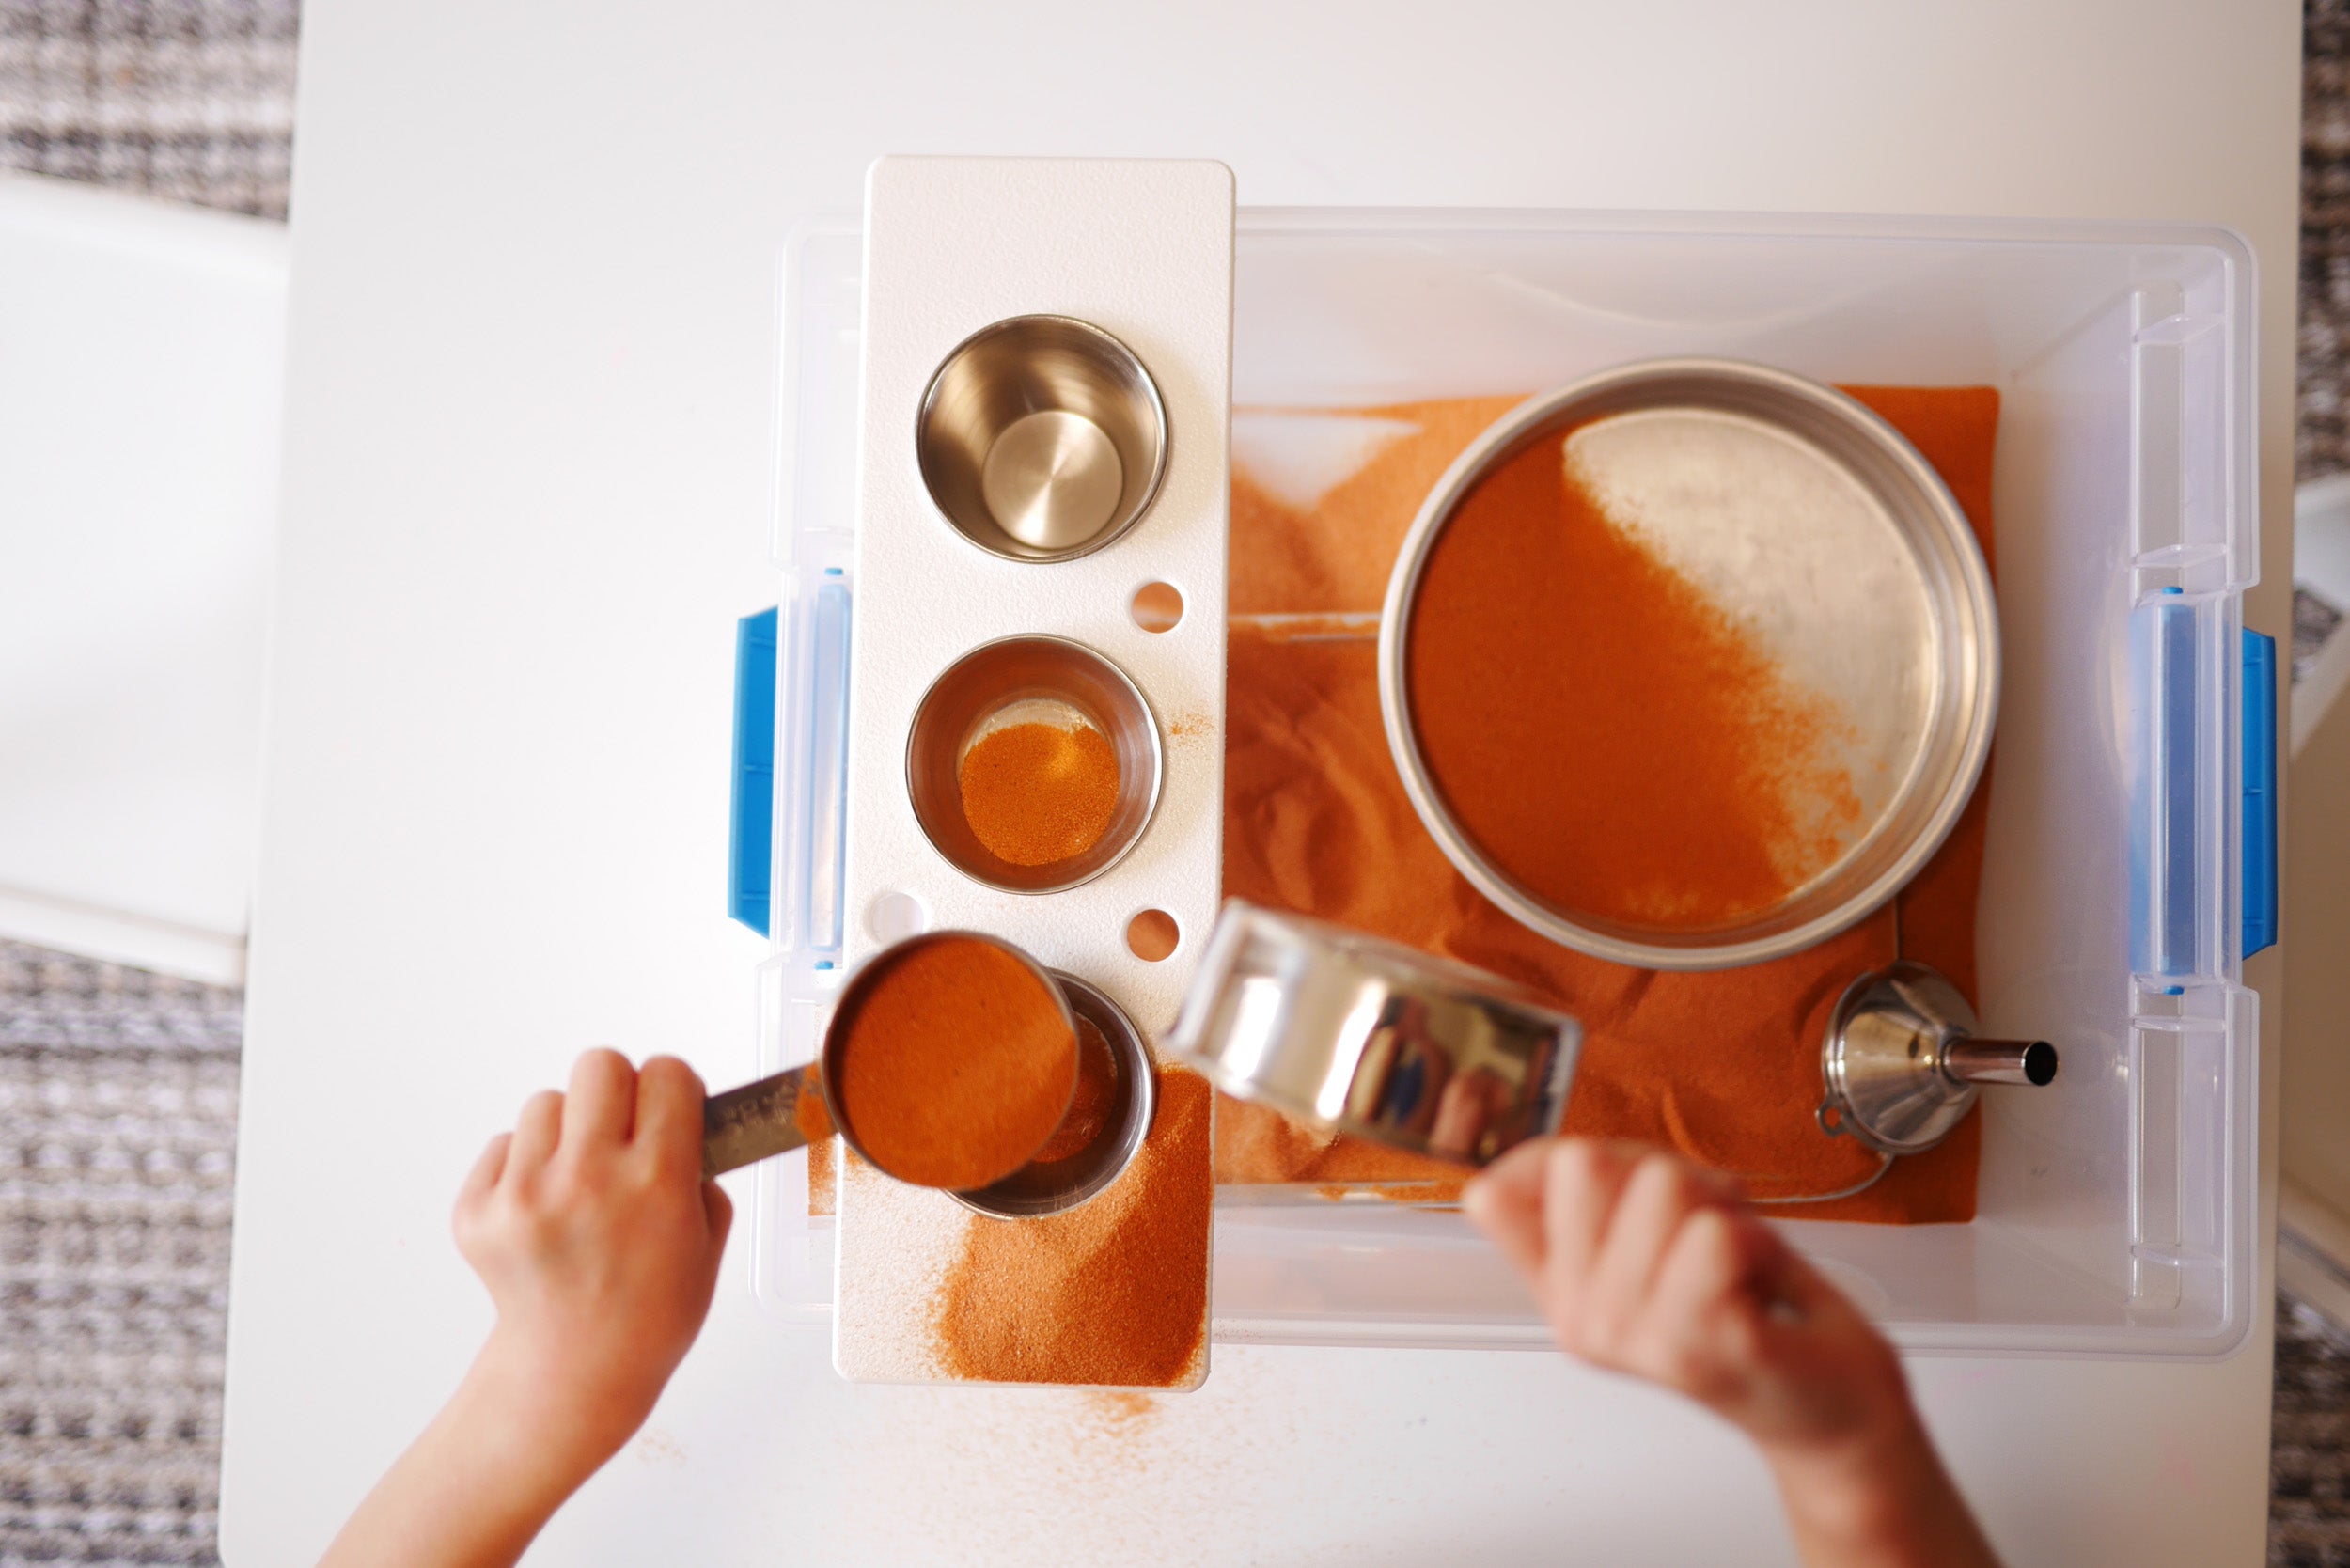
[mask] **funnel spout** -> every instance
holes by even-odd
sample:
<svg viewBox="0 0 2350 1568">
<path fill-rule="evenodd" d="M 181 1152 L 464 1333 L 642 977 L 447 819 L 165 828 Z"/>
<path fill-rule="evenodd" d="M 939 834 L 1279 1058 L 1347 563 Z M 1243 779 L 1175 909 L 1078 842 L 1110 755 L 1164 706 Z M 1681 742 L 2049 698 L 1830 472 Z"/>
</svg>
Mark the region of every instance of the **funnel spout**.
<svg viewBox="0 0 2350 1568">
<path fill-rule="evenodd" d="M 2060 1061 L 2055 1045 L 2045 1041 L 2012 1041 L 1966 1038 L 1951 1042 L 1943 1052 L 1942 1070 L 1950 1078 L 1963 1082 L 2044 1086 L 2055 1078 Z"/>
</svg>

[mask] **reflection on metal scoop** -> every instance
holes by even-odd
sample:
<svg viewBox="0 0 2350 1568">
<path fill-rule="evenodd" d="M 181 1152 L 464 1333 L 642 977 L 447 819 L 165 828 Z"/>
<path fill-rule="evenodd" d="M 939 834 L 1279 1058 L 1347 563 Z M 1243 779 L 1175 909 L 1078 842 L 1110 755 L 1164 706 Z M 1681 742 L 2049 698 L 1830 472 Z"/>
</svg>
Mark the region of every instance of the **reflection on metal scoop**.
<svg viewBox="0 0 2350 1568">
<path fill-rule="evenodd" d="M 1228 1093 L 1271 1105 L 1297 1121 L 1480 1167 L 1525 1139 L 1556 1132 L 1566 1100 L 1581 1039 L 1580 1026 L 1525 988 L 1490 974 L 1324 922 L 1264 911 L 1230 900 L 1212 934 L 1168 1043 Z"/>
<path fill-rule="evenodd" d="M 2049 1042 L 1980 1039 L 1972 1009 L 1946 978 L 1922 964 L 1903 962 L 1862 975 L 1846 990 L 1830 1017 L 1823 1048 L 1824 1098 L 1817 1112 L 1821 1127 L 1832 1136 L 1845 1134 L 1888 1155 L 1918 1153 L 1937 1144 L 1972 1108 L 1982 1082 L 2046 1086 L 2058 1074 L 2059 1053 Z"/>
</svg>

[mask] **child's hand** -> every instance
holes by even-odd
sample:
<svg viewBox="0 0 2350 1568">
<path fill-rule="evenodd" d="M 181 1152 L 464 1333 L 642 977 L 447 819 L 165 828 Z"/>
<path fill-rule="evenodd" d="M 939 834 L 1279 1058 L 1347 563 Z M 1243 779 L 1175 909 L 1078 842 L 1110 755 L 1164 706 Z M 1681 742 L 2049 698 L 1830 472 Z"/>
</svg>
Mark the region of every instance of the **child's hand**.
<svg viewBox="0 0 2350 1568">
<path fill-rule="evenodd" d="M 549 1440 L 562 1439 L 592 1472 L 639 1427 L 706 1318 L 731 1216 L 730 1202 L 715 1183 L 701 1179 L 703 1084 L 677 1058 L 652 1058 L 639 1073 L 616 1052 L 598 1049 L 577 1059 L 567 1094 L 544 1090 L 525 1102 L 514 1131 L 493 1139 L 463 1185 L 453 1218 L 458 1247 L 490 1290 L 499 1319 L 482 1357 L 543 1413 Z"/>
<path fill-rule="evenodd" d="M 327 1552 L 321 1568 L 509 1568 L 562 1502 L 636 1431 L 703 1325 L 732 1215 L 726 1194 L 700 1176 L 704 1087 L 689 1067 L 674 1058 L 652 1058 L 639 1072 L 615 1052 L 599 1049 L 578 1058 L 568 1095 L 545 1090 L 525 1103 L 514 1132 L 493 1138 L 461 1190 L 453 1223 L 460 1250 L 484 1280 L 497 1308 L 497 1324 L 454 1396 L 354 1513 Z"/>
<path fill-rule="evenodd" d="M 1863 1317 L 1742 1200 L 1736 1182 L 1663 1152 L 1633 1144 L 1552 1138 L 1515 1149 L 1469 1184 L 1465 1209 L 1527 1278 L 1560 1345 L 1589 1362 L 1652 1380 L 1692 1398 L 1748 1433 L 1775 1468 L 1807 1560 L 1821 1563 L 1990 1564 L 1995 1561 L 1923 1435 L 1895 1352 Z"/>
<path fill-rule="evenodd" d="M 1898 1359 L 1874 1329 L 1741 1201 L 1736 1182 L 1663 1152 L 1632 1144 L 1559 1138 L 1518 1148 L 1474 1183 L 1465 1193 L 1466 1212 L 1528 1278 L 1562 1348 L 1598 1365 L 1647 1378 L 1693 1398 L 1740 1427 L 1766 1449 L 1819 1446 L 1866 1436 L 1899 1423 L 1908 1407 Z"/>
</svg>

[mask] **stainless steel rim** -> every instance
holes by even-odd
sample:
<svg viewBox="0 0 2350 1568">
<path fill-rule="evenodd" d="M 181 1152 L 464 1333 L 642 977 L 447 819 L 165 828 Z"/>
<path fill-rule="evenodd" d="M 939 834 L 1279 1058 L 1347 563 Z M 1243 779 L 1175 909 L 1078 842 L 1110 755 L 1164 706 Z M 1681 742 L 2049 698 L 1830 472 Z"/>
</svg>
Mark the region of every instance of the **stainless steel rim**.
<svg viewBox="0 0 2350 1568">
<path fill-rule="evenodd" d="M 1498 907 L 1539 934 L 1599 959 L 1651 969 L 1702 970 L 1764 962 L 1804 949 L 1857 923 L 1885 903 L 1924 866 L 1956 826 L 1986 760 L 1997 721 L 2000 654 L 1994 593 L 1979 543 L 1942 478 L 1907 440 L 1873 412 L 1830 386 L 1770 367 L 1728 359 L 1680 358 L 1638 362 L 1601 372 L 1529 400 L 1491 426 L 1456 459 L 1434 487 L 1407 532 L 1383 604 L 1378 650 L 1379 699 L 1390 751 L 1415 811 L 1455 868 Z M 1494 467 L 1584 405 L 1647 382 L 1699 378 L 1735 382 L 1831 416 L 1869 441 L 1920 494 L 1947 539 L 1956 576 L 1942 634 L 1952 640 L 1961 667 L 1964 731 L 1945 774 L 1947 783 L 1904 848 L 1829 911 L 1791 928 L 1747 939 L 1672 946 L 1640 941 L 1587 927 L 1532 898 L 1489 862 L 1453 817 L 1434 784 L 1411 729 L 1405 666 L 1410 611 L 1429 552 L 1464 496 Z M 1874 831 L 1846 852 L 1847 863 L 1874 840 Z M 1896 814 L 1889 805 L 1879 826 Z"/>
<path fill-rule="evenodd" d="M 1121 862 L 1147 835 L 1164 789 L 1164 742 L 1154 712 L 1138 683 L 1117 663 L 1081 641 L 1050 634 L 1023 633 L 979 643 L 955 658 L 925 689 L 913 713 L 917 720 L 940 685 L 973 656 L 1005 644 L 1029 642 L 1059 645 L 1098 666 L 1131 695 L 1144 716 L 1151 769 L 1140 819 L 1123 843 L 1101 863 L 1072 878 L 1046 886 L 1018 886 L 983 876 L 969 870 L 937 839 L 918 809 L 914 810 L 916 822 L 935 853 L 958 872 L 985 886 L 1023 896 L 1042 896 L 1067 891 L 1098 878 Z M 916 723 L 910 719 L 902 767 L 909 804 L 916 798 Z"/>
</svg>

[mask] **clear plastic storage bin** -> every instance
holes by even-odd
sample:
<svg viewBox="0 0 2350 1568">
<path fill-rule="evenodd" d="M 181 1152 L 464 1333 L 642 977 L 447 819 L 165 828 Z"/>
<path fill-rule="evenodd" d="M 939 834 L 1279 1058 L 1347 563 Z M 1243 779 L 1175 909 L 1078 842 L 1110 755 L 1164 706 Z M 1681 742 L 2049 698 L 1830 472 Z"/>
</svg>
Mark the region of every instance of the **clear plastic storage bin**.
<svg viewBox="0 0 2350 1568">
<path fill-rule="evenodd" d="M 2066 1066 L 2050 1090 L 1985 1095 L 1979 1216 L 1972 1224 L 1903 1227 L 1787 1221 L 1784 1231 L 1911 1350 L 2222 1356 L 2253 1321 L 2258 998 L 2240 985 L 2240 961 L 2273 923 L 2272 679 L 2240 623 L 2241 592 L 2257 578 L 2251 257 L 2236 236 L 2216 228 L 1904 220 L 1243 208 L 1236 249 L 1233 400 L 1237 406 L 1360 405 L 1548 387 L 1615 363 L 1672 353 L 1747 357 L 1830 382 L 1997 385 L 2003 397 L 1996 474 L 1998 579 L 2006 661 L 1980 917 L 1980 1003 L 1986 1030 L 2058 1040 Z M 776 552 L 784 575 L 781 615 L 745 622 L 735 878 L 738 912 L 771 931 L 776 951 L 763 972 L 762 1073 L 811 1058 L 839 971 L 843 713 L 852 630 L 860 239 L 854 215 L 810 224 L 792 239 L 785 265 Z M 1415 1346 L 1538 1346 L 1549 1341 L 1522 1287 L 1453 1212 L 1262 1199 L 1219 1206 L 1214 1276 L 1214 1336 L 1226 1341 Z M 808 1219 L 804 1161 L 760 1167 L 753 1226 L 756 1291 L 779 1314 L 821 1321 L 831 1303 L 830 1222 Z"/>
</svg>

